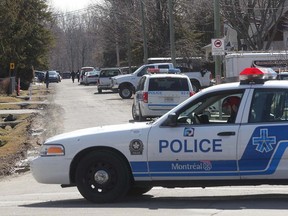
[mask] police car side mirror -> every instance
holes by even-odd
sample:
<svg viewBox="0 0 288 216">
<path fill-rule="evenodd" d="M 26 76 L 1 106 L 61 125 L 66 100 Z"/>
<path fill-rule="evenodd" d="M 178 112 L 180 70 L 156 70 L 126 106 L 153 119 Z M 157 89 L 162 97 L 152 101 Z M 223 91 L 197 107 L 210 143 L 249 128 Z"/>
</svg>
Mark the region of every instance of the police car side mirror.
<svg viewBox="0 0 288 216">
<path fill-rule="evenodd" d="M 177 118 L 178 118 L 176 114 L 177 113 L 170 113 L 167 117 L 167 118 L 164 123 L 163 125 L 166 126 L 176 127 L 177 125 Z"/>
</svg>

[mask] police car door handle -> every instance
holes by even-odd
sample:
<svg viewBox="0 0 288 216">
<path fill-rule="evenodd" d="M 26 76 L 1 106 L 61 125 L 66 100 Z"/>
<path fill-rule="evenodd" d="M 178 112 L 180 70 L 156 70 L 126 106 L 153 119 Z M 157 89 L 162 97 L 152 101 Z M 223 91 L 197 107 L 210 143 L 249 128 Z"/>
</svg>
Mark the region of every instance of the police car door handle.
<svg viewBox="0 0 288 216">
<path fill-rule="evenodd" d="M 233 136 L 237 133 L 230 131 L 232 132 L 221 132 L 216 135 L 220 136 Z"/>
</svg>

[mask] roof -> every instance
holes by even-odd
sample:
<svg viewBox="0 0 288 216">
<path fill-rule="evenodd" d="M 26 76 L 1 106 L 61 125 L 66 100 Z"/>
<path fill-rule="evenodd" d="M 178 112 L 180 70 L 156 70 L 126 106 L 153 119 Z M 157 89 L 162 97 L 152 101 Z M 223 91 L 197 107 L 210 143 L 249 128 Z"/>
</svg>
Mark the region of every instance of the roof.
<svg viewBox="0 0 288 216">
<path fill-rule="evenodd" d="M 146 74 L 143 76 L 154 78 L 161 78 L 170 77 L 174 78 L 172 77 L 178 78 L 176 77 L 181 78 L 185 78 L 187 77 L 188 79 L 188 76 L 184 74 L 176 74 L 164 73 L 161 73 L 157 74 Z"/>
<path fill-rule="evenodd" d="M 259 88 L 278 89 L 288 89 L 288 80 L 269 80 L 265 82 L 263 83 L 265 84 L 240 84 L 240 82 L 236 82 L 220 84 L 209 87 L 202 90 L 198 93 L 204 92 L 203 93 L 211 92 L 211 93 L 216 91 L 223 90 L 223 91 L 228 90 L 246 89 L 253 88 Z"/>
<path fill-rule="evenodd" d="M 101 68 L 100 71 L 105 70 L 121 70 L 121 68 L 119 67 L 112 67 L 110 68 Z"/>
</svg>

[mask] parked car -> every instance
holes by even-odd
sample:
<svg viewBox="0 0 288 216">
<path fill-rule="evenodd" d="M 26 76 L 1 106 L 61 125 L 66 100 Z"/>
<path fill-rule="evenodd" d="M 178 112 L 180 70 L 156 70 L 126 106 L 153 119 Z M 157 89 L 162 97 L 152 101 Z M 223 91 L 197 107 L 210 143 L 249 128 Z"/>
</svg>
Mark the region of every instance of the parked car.
<svg viewBox="0 0 288 216">
<path fill-rule="evenodd" d="M 157 117 L 161 116 L 171 109 L 185 100 L 194 94 L 193 88 L 191 83 L 189 77 L 183 74 L 149 74 L 142 76 L 138 84 L 132 107 L 132 113 L 133 119 L 141 121 L 147 119 L 145 118 Z"/>
<path fill-rule="evenodd" d="M 45 78 L 45 72 L 43 71 L 34 71 L 35 79 L 36 82 L 44 82 Z"/>
<path fill-rule="evenodd" d="M 66 72 L 62 72 L 61 75 L 62 78 L 65 79 L 70 79 L 71 77 L 71 72 L 67 71 Z"/>
<path fill-rule="evenodd" d="M 57 83 L 61 81 L 61 79 L 60 74 L 56 71 L 48 71 L 49 75 L 49 82 L 51 83 L 52 82 L 56 82 Z"/>
<path fill-rule="evenodd" d="M 112 90 L 112 80 L 111 78 L 115 76 L 123 74 L 120 68 L 104 68 L 100 70 L 100 73 L 98 87 L 98 93 L 102 93 L 102 90 Z"/>
<path fill-rule="evenodd" d="M 267 78 L 273 79 L 272 75 L 267 74 L 263 69 L 255 68 L 248 68 L 240 73 L 239 82 L 220 84 L 205 89 L 194 95 L 155 121 L 148 123 L 130 123 L 89 128 L 58 135 L 46 140 L 39 151 L 39 156 L 30 162 L 33 176 L 39 183 L 63 185 L 63 187 L 76 186 L 82 196 L 91 202 L 100 203 L 122 201 L 125 194 L 134 194 L 139 196 L 149 191 L 152 187 L 159 186 L 166 188 L 189 187 L 243 186 L 270 185 L 288 185 L 288 134 L 286 133 L 288 120 L 288 80 L 267 80 Z M 230 112 L 229 117 L 223 110 L 228 104 Z M 284 187 L 280 188 L 281 193 L 286 192 Z M 228 121 L 230 117 L 235 118 L 234 122 Z M 216 108 L 211 112 L 210 107 Z"/>
<path fill-rule="evenodd" d="M 136 90 L 137 85 L 139 81 L 142 76 L 148 73 L 147 70 L 150 69 L 157 69 L 162 70 L 175 69 L 174 65 L 171 63 L 157 63 L 155 64 L 146 64 L 139 67 L 134 73 L 130 74 L 120 75 L 112 78 L 112 82 L 113 84 L 112 89 L 119 92 L 120 97 L 124 99 L 128 99 L 132 97 Z"/>
<path fill-rule="evenodd" d="M 62 80 L 62 76 L 61 76 L 60 72 L 56 71 L 57 73 L 59 82 L 63 81 Z"/>
<path fill-rule="evenodd" d="M 99 80 L 99 77 L 100 71 L 92 70 L 94 71 L 89 71 L 85 73 L 83 80 L 83 83 L 86 85 L 93 84 L 97 84 Z"/>
<path fill-rule="evenodd" d="M 93 67 L 82 67 L 80 71 L 80 84 L 84 84 L 84 77 L 86 73 L 87 72 L 91 71 L 95 71 L 95 68 Z"/>
</svg>

